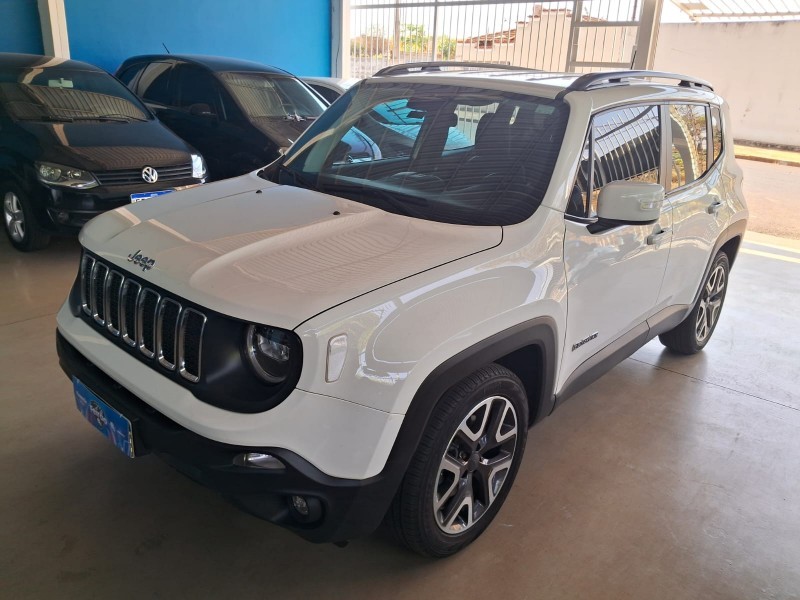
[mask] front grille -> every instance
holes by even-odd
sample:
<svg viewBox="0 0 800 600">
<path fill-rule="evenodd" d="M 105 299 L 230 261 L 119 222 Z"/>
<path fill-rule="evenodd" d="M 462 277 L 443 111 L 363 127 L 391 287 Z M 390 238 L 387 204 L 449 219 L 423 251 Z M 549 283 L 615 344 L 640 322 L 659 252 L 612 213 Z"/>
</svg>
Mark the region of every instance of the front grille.
<svg viewBox="0 0 800 600">
<path fill-rule="evenodd" d="M 178 371 L 181 377 L 193 383 L 199 382 L 201 371 L 201 353 L 203 334 L 207 319 L 203 313 L 191 308 L 184 308 L 179 300 L 162 295 L 154 289 L 146 287 L 110 266 L 85 254 L 81 263 L 81 310 L 99 327 L 128 346 L 137 350 L 143 358 L 169 371 Z"/>
<path fill-rule="evenodd" d="M 132 185 L 145 183 L 142 174 L 142 168 L 137 169 L 132 169 L 97 172 L 94 173 L 100 185 L 113 186 Z M 191 162 L 187 164 L 163 167 L 154 167 L 158 174 L 158 179 L 155 185 L 162 182 L 169 182 L 190 179 L 192 176 L 192 167 Z"/>
</svg>

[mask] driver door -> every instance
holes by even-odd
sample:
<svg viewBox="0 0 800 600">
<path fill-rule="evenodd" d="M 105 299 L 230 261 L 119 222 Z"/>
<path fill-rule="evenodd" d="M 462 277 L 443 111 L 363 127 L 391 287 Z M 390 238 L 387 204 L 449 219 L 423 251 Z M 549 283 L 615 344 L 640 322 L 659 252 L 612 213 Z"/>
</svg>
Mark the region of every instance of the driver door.
<svg viewBox="0 0 800 600">
<path fill-rule="evenodd" d="M 669 254 L 672 220 L 671 208 L 667 202 L 663 205 L 659 221 L 654 224 L 605 225 L 597 221 L 597 199 L 604 186 L 617 180 L 662 183 L 661 140 L 661 110 L 659 106 L 627 106 L 596 114 L 593 118 L 590 135 L 585 148 L 577 182 L 565 215 L 564 255 L 568 287 L 568 313 L 558 389 L 593 366 L 599 358 L 612 350 L 637 341 L 640 335 L 647 334 L 646 319 L 655 312 Z"/>
</svg>

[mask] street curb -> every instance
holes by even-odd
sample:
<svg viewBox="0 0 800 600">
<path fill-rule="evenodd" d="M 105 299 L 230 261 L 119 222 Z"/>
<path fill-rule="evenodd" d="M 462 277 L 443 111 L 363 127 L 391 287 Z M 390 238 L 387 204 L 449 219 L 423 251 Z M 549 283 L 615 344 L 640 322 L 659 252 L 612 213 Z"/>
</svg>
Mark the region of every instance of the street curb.
<svg viewBox="0 0 800 600">
<path fill-rule="evenodd" d="M 735 158 L 743 160 L 748 160 L 762 162 L 795 167 L 800 167 L 800 160 L 795 161 L 791 160 L 778 159 L 761 156 L 757 156 L 744 153 L 746 154 L 735 154 Z"/>
</svg>

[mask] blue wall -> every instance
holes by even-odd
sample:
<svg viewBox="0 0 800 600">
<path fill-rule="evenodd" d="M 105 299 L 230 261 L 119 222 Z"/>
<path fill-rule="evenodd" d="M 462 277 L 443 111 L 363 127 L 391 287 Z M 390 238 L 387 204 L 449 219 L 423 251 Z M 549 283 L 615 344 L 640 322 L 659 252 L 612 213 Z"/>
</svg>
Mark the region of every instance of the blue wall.
<svg viewBox="0 0 800 600">
<path fill-rule="evenodd" d="M 65 0 L 68 33 L 72 58 L 89 62 L 113 73 L 124 59 L 136 54 L 163 53 L 162 41 L 173 54 L 206 54 L 247 59 L 279 67 L 299 75 L 330 75 L 330 0 Z"/>
<path fill-rule="evenodd" d="M 43 54 L 42 36 L 37 4 L 37 0 L 0 0 L 0 52 L 16 52 L 36 54 Z"/>
</svg>

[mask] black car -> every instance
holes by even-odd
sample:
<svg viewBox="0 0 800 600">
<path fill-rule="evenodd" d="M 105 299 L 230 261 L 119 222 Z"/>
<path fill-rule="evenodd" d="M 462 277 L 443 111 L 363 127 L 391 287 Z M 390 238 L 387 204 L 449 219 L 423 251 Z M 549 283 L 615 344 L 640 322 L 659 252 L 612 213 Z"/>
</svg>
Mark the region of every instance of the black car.
<svg viewBox="0 0 800 600">
<path fill-rule="evenodd" d="M 98 68 L 82 62 L 35 55 L 0 53 L 0 197 L 3 201 L 4 225 L 11 244 L 21 251 L 35 250 L 46 246 L 52 233 L 75 233 L 91 218 L 104 211 L 186 186 L 202 183 L 206 175 L 203 158 L 155 118 L 145 105 L 112 76 Z"/>
<path fill-rule="evenodd" d="M 248 61 L 218 57 L 171 55 L 148 55 L 129 58 L 117 69 L 117 77 L 144 100 L 165 124 L 200 151 L 208 162 L 209 177 L 216 180 L 240 175 L 273 161 L 326 109 L 326 103 L 304 83 L 289 73 L 276 68 Z"/>
</svg>

